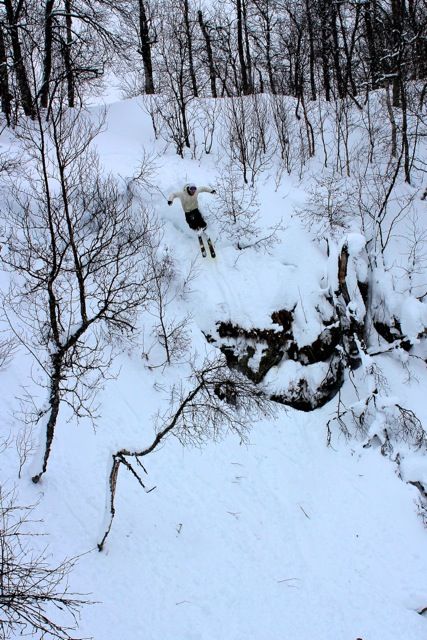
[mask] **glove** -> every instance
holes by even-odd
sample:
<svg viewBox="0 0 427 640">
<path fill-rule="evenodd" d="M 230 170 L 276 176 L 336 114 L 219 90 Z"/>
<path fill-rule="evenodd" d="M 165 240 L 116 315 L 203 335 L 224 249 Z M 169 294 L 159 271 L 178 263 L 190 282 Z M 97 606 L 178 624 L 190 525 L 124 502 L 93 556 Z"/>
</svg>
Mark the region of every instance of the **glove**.
<svg viewBox="0 0 427 640">
<path fill-rule="evenodd" d="M 172 201 L 168 200 L 168 205 L 171 206 L 172 205 Z"/>
<path fill-rule="evenodd" d="M 211 192 L 211 194 L 216 194 L 216 190 L 214 188 Z"/>
</svg>

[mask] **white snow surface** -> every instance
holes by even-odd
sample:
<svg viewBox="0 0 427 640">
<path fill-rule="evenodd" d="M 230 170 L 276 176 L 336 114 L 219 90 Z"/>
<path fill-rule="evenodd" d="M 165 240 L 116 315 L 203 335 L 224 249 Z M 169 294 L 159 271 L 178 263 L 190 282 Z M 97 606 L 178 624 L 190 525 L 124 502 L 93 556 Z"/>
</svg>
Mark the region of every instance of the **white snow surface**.
<svg viewBox="0 0 427 640">
<path fill-rule="evenodd" d="M 231 434 L 200 449 L 184 447 L 172 437 L 145 460 L 147 495 L 124 468 L 117 484 L 116 515 L 104 552 L 97 550 L 108 516 L 108 478 L 113 452 L 122 447 L 144 448 L 153 441 L 153 415 L 165 406 L 168 386 L 188 374 L 183 366 L 149 370 L 141 350 L 129 346 L 116 361 L 117 378 L 108 382 L 100 397 L 101 415 L 95 430 L 83 422 L 78 427 L 62 418 L 58 424 L 47 474 L 37 486 L 29 479 L 40 463 L 41 450 L 37 450 L 18 481 L 16 456 L 12 447 L 2 454 L 0 482 L 16 486 L 21 504 L 38 504 L 36 512 L 49 536 L 51 560 L 83 554 L 70 578 L 72 590 L 88 594 L 96 603 L 83 609 L 78 635 L 101 640 L 426 640 L 427 619 L 416 612 L 427 606 L 427 533 L 416 511 L 417 489 L 399 478 L 392 463 L 375 448 L 363 448 L 361 440 L 347 441 L 336 429 L 328 448 L 326 422 L 335 415 L 336 401 L 310 414 L 280 407 L 277 420 L 253 423 L 246 445 Z M 215 186 L 218 155 L 183 160 L 154 140 L 149 120 L 137 99 L 108 105 L 106 125 L 96 144 L 106 169 L 121 177 L 132 176 L 144 149 L 158 153 L 157 184 L 148 201 L 165 225 L 163 244 L 176 261 L 179 281 L 195 263 L 195 276 L 189 293 L 173 302 L 177 317 L 187 314 L 193 347 L 200 355 L 214 350 L 201 333 L 215 333 L 215 322 L 229 320 L 243 327 L 275 328 L 270 313 L 279 309 L 295 310 L 295 337 L 300 347 L 314 341 L 322 329 L 320 312 L 327 318 L 322 293 L 337 275 L 332 266 L 339 248 L 333 248 L 329 259 L 292 216 L 294 207 L 304 201 L 304 185 L 288 176 L 276 191 L 268 182 L 262 185 L 264 222 L 269 225 L 283 218 L 287 226 L 278 245 L 269 253 L 239 250 L 221 239 L 213 221 L 209 228 L 219 254 L 216 261 L 201 258 L 196 238 L 188 229 L 178 202 L 169 208 L 163 195 L 190 180 Z M 7 369 L 0 372 L 3 387 L 1 428 L 5 435 L 20 428 L 12 414 L 21 384 L 30 385 L 30 359 L 21 350 Z M 420 362 L 411 383 L 405 385 L 406 373 L 383 357 L 392 387 L 390 395 L 402 397 L 426 424 L 427 410 L 422 398 L 426 375 Z M 278 390 L 297 378 L 300 365 L 289 361 L 271 371 L 266 384 Z M 400 465 L 407 480 L 427 479 L 426 459 L 409 452 Z M 404 323 L 415 336 L 426 308 L 411 300 Z M 364 238 L 356 232 L 348 237 L 350 257 L 356 267 Z M 199 202 L 208 219 L 214 196 L 204 193 Z M 325 373 L 321 365 L 313 365 L 310 379 L 319 384 Z"/>
</svg>

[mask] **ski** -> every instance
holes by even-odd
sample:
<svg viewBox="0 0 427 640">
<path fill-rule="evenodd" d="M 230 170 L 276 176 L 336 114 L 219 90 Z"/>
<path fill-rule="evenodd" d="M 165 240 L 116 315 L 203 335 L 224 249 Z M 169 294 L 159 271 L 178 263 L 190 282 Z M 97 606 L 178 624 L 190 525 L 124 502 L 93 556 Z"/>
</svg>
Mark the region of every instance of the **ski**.
<svg viewBox="0 0 427 640">
<path fill-rule="evenodd" d="M 206 238 L 207 242 L 211 257 L 214 258 L 216 257 L 216 255 L 214 247 L 210 238 L 208 237 Z"/>
<path fill-rule="evenodd" d="M 200 249 L 203 257 L 206 257 L 207 255 L 205 245 L 204 245 L 202 237 L 200 235 L 198 236 L 200 247 Z"/>
</svg>

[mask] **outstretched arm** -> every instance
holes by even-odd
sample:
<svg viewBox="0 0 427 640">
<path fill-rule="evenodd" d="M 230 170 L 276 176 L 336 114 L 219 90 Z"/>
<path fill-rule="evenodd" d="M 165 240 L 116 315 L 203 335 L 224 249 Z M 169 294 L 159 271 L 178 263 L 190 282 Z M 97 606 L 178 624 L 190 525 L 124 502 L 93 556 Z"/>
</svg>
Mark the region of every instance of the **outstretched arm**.
<svg viewBox="0 0 427 640">
<path fill-rule="evenodd" d="M 173 201 L 179 194 L 175 192 L 172 192 L 168 197 L 168 205 L 172 205 Z"/>
<path fill-rule="evenodd" d="M 214 194 L 216 193 L 215 189 L 214 189 L 210 187 L 202 186 L 197 189 L 197 191 L 198 193 L 205 192 L 209 193 Z"/>
</svg>

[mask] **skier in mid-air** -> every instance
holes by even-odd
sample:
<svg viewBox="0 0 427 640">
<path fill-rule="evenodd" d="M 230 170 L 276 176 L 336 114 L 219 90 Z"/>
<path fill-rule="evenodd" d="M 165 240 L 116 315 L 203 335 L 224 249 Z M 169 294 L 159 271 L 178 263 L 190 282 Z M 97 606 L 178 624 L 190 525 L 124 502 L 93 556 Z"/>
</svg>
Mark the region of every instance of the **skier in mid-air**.
<svg viewBox="0 0 427 640">
<path fill-rule="evenodd" d="M 212 257 L 215 258 L 215 251 L 212 242 L 205 232 L 207 224 L 198 208 L 198 194 L 203 192 L 215 194 L 215 190 L 209 187 L 198 187 L 191 183 L 187 183 L 184 187 L 182 191 L 178 191 L 170 194 L 168 198 L 168 205 L 172 205 L 174 199 L 179 197 L 184 211 L 186 220 L 190 228 L 197 232 L 200 246 L 203 257 L 206 257 L 206 252 L 201 233 L 205 233 L 206 240 Z"/>
</svg>

